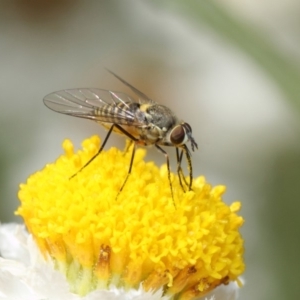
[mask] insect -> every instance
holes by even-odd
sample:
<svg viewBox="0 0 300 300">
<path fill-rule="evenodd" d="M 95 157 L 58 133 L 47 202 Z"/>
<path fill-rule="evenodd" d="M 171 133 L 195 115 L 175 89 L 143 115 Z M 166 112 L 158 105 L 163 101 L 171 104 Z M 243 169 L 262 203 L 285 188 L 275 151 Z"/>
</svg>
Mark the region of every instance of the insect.
<svg viewBox="0 0 300 300">
<path fill-rule="evenodd" d="M 130 96 L 123 93 L 100 89 L 89 88 L 69 89 L 52 93 L 44 97 L 44 103 L 47 107 L 56 112 L 68 115 L 92 120 L 104 126 L 108 132 L 97 154 L 93 157 L 75 174 L 71 178 L 91 163 L 102 151 L 110 136 L 113 131 L 128 137 L 134 143 L 128 172 L 123 184 L 120 189 L 119 193 L 122 191 L 131 173 L 137 144 L 138 145 L 145 146 L 154 145 L 165 156 L 167 165 L 168 177 L 173 201 L 173 190 L 170 175 L 170 165 L 168 153 L 160 146 L 172 146 L 176 148 L 177 168 L 180 184 L 184 192 L 183 182 L 191 191 L 193 178 L 192 169 L 191 154 L 186 144 L 190 141 L 192 150 L 198 149 L 197 144 L 192 136 L 192 129 L 189 124 L 177 118 L 173 112 L 167 107 L 159 104 L 154 101 L 113 72 L 108 70 L 114 76 L 133 91 L 139 99 L 134 101 Z M 181 165 L 183 152 L 186 156 L 189 172 L 189 184 L 185 179 Z"/>
</svg>

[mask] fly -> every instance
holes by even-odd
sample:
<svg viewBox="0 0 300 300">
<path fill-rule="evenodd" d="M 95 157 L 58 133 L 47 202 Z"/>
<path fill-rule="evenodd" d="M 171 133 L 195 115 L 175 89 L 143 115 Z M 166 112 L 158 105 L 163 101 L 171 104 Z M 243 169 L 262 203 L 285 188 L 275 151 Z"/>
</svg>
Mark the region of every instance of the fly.
<svg viewBox="0 0 300 300">
<path fill-rule="evenodd" d="M 134 100 L 129 96 L 123 93 L 107 90 L 90 88 L 70 89 L 55 92 L 48 95 L 43 100 L 45 105 L 52 110 L 59 113 L 92 120 L 104 126 L 108 132 L 97 154 L 93 157 L 75 174 L 71 178 L 90 164 L 102 151 L 113 131 L 128 137 L 134 143 L 130 163 L 127 175 L 120 189 L 119 193 L 122 191 L 131 173 L 136 149 L 136 145 L 147 146 L 153 145 L 166 157 L 169 184 L 173 201 L 174 201 L 173 192 L 170 175 L 170 165 L 168 153 L 160 146 L 172 146 L 176 148 L 177 166 L 177 171 L 180 184 L 185 193 L 184 183 L 191 191 L 193 178 L 191 156 L 191 154 L 186 144 L 190 141 L 192 150 L 198 149 L 197 144 L 192 136 L 192 129 L 189 124 L 177 118 L 173 112 L 167 107 L 159 104 L 154 101 L 113 72 L 108 71 L 133 91 L 137 96 L 139 100 Z M 187 160 L 189 175 L 189 184 L 185 179 L 181 165 L 182 157 L 184 153 Z"/>
</svg>

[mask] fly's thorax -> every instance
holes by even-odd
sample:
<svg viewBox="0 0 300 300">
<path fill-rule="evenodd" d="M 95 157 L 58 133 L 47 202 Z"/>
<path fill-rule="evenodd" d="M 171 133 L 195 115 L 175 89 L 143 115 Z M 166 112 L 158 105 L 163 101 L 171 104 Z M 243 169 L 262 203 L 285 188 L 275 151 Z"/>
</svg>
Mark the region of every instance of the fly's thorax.
<svg viewBox="0 0 300 300">
<path fill-rule="evenodd" d="M 172 111 L 167 107 L 162 105 L 156 104 L 142 104 L 140 107 L 140 112 L 144 113 L 144 115 L 148 124 L 152 124 L 156 126 L 161 129 L 165 129 L 168 130 L 174 126 L 178 121 L 176 117 Z"/>
<path fill-rule="evenodd" d="M 139 128 L 139 133 L 140 139 L 144 145 L 150 145 L 159 144 L 161 140 L 165 138 L 166 132 L 157 126 L 153 125 L 155 124 L 149 124 L 151 125 L 144 126 Z"/>
<path fill-rule="evenodd" d="M 176 117 L 170 109 L 162 105 L 156 104 L 141 104 L 138 110 L 136 110 L 135 115 L 136 119 L 144 126 L 140 126 L 139 129 L 140 139 L 144 141 L 145 145 L 149 145 L 159 143 L 165 139 L 167 133 L 178 121 Z"/>
</svg>

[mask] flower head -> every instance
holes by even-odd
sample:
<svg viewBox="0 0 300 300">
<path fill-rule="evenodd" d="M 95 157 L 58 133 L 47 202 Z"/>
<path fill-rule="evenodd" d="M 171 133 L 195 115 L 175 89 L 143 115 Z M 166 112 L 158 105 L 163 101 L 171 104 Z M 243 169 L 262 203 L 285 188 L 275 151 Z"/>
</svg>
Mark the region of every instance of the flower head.
<svg viewBox="0 0 300 300">
<path fill-rule="evenodd" d="M 65 153 L 53 164 L 49 164 L 42 170 L 29 177 L 26 184 L 21 185 L 19 193 L 21 205 L 17 211 L 18 215 L 22 216 L 29 231 L 46 259 L 51 259 L 59 270 L 65 275 L 73 292 L 83 296 L 94 290 L 113 287 L 131 290 L 142 288 L 145 292 L 152 292 L 161 289 L 166 296 L 177 295 L 177 299 L 192 299 L 205 295 L 216 287 L 237 280 L 244 270 L 243 253 L 243 241 L 239 231 L 244 219 L 236 214 L 240 207 L 240 202 L 235 202 L 229 206 L 223 203 L 221 197 L 225 190 L 224 186 L 211 187 L 202 176 L 193 180 L 193 191 L 183 192 L 176 175 L 171 175 L 175 206 L 171 195 L 166 166 L 159 168 L 152 162 L 144 162 L 145 150 L 140 148 L 136 153 L 132 172 L 122 192 L 119 191 L 127 174 L 131 152 L 127 151 L 123 152 L 113 148 L 98 155 L 95 160 L 80 172 L 76 173 L 99 149 L 100 139 L 95 136 L 84 141 L 83 150 L 74 154 L 73 145 L 69 140 L 64 141 L 63 146 Z"/>
</svg>

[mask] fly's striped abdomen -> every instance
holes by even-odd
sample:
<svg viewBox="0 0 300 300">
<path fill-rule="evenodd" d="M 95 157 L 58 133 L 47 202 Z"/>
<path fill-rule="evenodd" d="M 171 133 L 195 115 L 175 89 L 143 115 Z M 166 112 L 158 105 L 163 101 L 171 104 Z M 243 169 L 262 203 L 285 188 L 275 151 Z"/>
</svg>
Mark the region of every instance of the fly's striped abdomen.
<svg viewBox="0 0 300 300">
<path fill-rule="evenodd" d="M 105 122 L 109 123 L 120 124 L 124 124 L 129 125 L 134 123 L 135 121 L 135 114 L 136 110 L 141 106 L 137 103 L 133 103 L 119 102 L 121 103 L 113 104 L 108 104 L 98 108 L 94 111 L 95 115 L 100 117 L 101 120 L 105 120 Z"/>
</svg>

